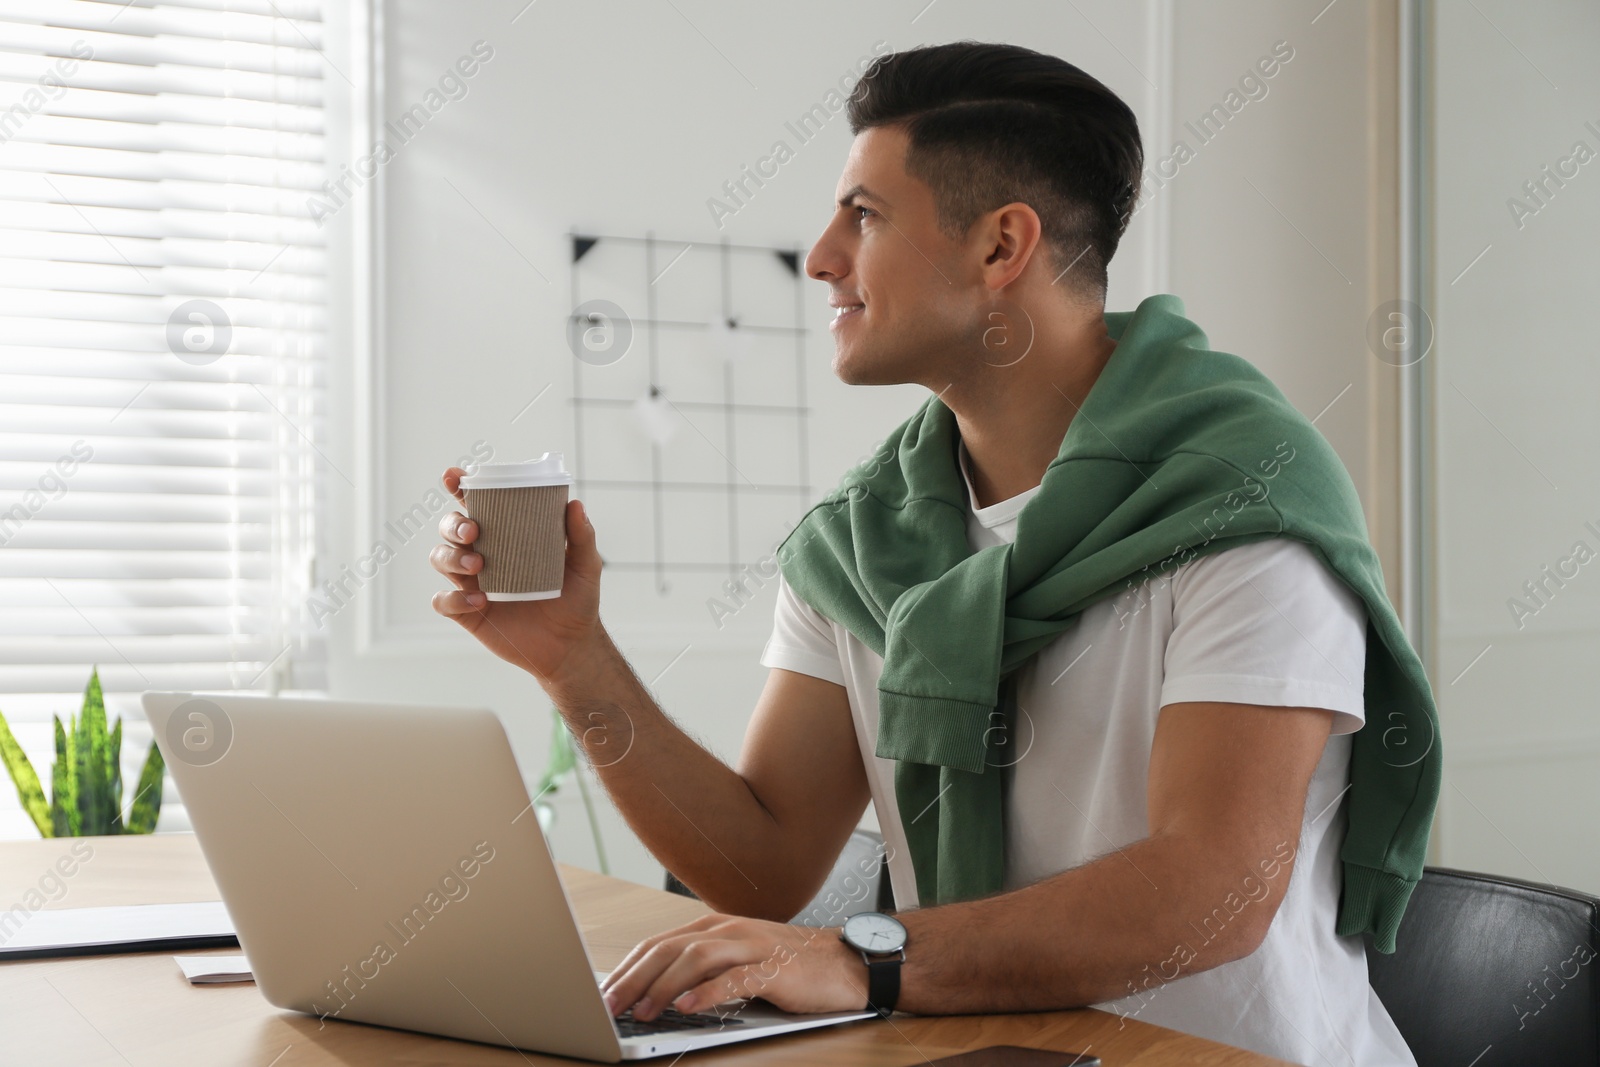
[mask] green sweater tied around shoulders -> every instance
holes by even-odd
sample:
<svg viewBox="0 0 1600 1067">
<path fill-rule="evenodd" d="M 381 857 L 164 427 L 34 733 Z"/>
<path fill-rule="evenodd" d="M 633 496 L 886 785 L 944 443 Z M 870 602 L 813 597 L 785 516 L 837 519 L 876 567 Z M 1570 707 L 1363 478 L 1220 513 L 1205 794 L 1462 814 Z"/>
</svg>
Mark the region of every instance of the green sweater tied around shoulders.
<svg viewBox="0 0 1600 1067">
<path fill-rule="evenodd" d="M 967 495 L 957 463 L 958 429 L 951 411 L 934 395 L 889 435 L 877 456 L 847 471 L 836 489 L 810 510 L 777 550 L 783 576 L 799 597 L 853 634 L 882 658 L 876 755 L 896 761 L 895 794 L 923 906 L 976 898 L 1004 889 L 1005 745 L 1015 704 L 1015 671 L 1075 622 L 1086 607 L 1211 552 L 1277 536 L 1303 541 L 1365 604 L 1368 616 L 1364 683 L 1365 725 L 1353 737 L 1338 935 L 1370 932 L 1379 951 L 1392 953 L 1399 921 L 1422 869 L 1442 774 L 1436 705 L 1423 667 L 1390 603 L 1354 485 L 1333 448 L 1267 377 L 1238 355 L 1213 351 L 1176 296 L 1158 293 L 1133 310 L 1103 315 L 1116 347 L 1070 425 L 1037 493 L 1019 513 L 1015 541 L 972 552 L 967 542 Z"/>
</svg>

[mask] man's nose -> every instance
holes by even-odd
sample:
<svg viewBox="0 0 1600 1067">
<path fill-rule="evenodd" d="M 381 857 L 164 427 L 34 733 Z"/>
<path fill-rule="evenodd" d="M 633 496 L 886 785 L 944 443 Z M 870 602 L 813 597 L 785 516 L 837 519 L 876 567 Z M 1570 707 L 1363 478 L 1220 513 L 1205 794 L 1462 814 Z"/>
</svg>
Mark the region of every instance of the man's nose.
<svg viewBox="0 0 1600 1067">
<path fill-rule="evenodd" d="M 815 280 L 827 280 L 839 277 L 845 272 L 838 250 L 832 245 L 825 231 L 807 254 L 805 264 L 807 276 Z"/>
</svg>

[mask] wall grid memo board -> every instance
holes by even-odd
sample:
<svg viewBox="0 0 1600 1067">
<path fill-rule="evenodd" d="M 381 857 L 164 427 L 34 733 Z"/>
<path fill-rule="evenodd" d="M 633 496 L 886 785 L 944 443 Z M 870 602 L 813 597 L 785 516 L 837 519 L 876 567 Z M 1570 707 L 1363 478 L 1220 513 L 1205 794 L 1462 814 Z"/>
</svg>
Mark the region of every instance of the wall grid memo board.
<svg viewBox="0 0 1600 1067">
<path fill-rule="evenodd" d="M 573 491 L 591 510 L 610 544 L 602 549 L 606 569 L 647 574 L 658 597 L 669 594 L 671 572 L 737 576 L 771 552 L 811 502 L 803 280 L 800 249 L 718 242 L 669 241 L 655 238 L 571 232 L 570 307 L 567 335 L 572 361 Z"/>
</svg>

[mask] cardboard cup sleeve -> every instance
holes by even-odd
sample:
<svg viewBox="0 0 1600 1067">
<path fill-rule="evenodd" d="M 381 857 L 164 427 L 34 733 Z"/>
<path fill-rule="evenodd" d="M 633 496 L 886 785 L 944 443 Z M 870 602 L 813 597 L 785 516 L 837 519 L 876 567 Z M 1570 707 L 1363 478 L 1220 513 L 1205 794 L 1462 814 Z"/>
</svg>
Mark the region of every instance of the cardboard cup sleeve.
<svg viewBox="0 0 1600 1067">
<path fill-rule="evenodd" d="M 535 486 L 463 489 L 466 515 L 478 524 L 479 532 L 473 547 L 483 558 L 483 567 L 477 576 L 480 588 L 491 601 L 547 599 L 561 595 L 565 565 L 565 512 L 570 487 L 565 484 Z"/>
</svg>

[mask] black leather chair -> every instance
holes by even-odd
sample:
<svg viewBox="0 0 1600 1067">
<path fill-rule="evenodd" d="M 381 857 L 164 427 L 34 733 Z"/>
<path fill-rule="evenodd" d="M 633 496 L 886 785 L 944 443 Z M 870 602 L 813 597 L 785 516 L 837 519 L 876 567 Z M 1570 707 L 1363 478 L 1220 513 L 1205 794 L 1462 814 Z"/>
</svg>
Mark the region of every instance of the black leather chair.
<svg viewBox="0 0 1600 1067">
<path fill-rule="evenodd" d="M 1600 962 L 1596 948 L 1600 927 L 1600 899 L 1578 891 L 1488 874 L 1428 867 L 1410 898 L 1392 954 L 1379 954 L 1365 937 L 1370 982 L 1422 1067 L 1519 1067 L 1600 1064 Z"/>
</svg>

